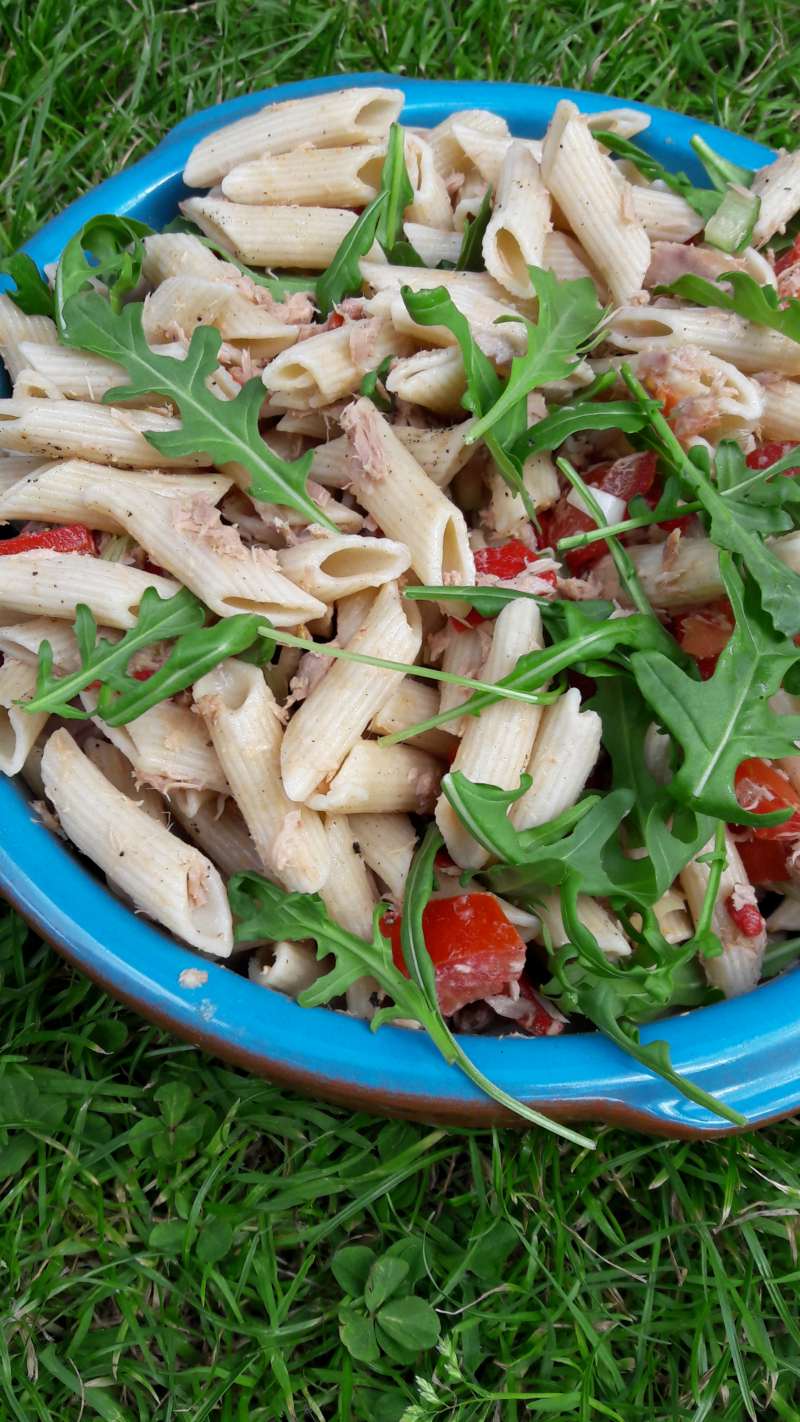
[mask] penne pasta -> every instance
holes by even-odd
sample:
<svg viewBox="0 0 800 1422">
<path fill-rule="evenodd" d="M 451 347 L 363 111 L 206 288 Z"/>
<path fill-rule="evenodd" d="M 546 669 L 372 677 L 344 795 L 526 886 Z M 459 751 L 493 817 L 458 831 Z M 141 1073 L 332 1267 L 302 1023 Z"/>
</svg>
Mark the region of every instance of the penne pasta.
<svg viewBox="0 0 800 1422">
<path fill-rule="evenodd" d="M 787 440 L 800 439 L 800 384 L 786 380 L 778 380 L 762 386 L 763 396 L 763 406 L 760 421 L 762 436 L 769 440 Z"/>
<path fill-rule="evenodd" d="M 78 604 L 86 604 L 98 624 L 124 630 L 136 625 L 141 599 L 146 588 L 153 587 L 161 598 L 173 597 L 179 590 L 179 584 L 156 574 L 149 574 L 132 567 L 71 553 L 60 554 L 46 549 L 0 558 L 0 606 L 36 616 L 74 619 Z"/>
<path fill-rule="evenodd" d="M 724 586 L 719 570 L 719 549 L 711 540 L 704 538 L 680 538 L 676 546 L 669 550 L 667 542 L 653 545 L 641 545 L 630 549 L 630 554 L 645 595 L 655 607 L 677 611 L 715 601 L 724 595 Z M 617 598 L 624 605 L 630 605 L 618 582 L 613 562 L 609 555 L 594 567 L 600 596 Z"/>
<path fill-rule="evenodd" d="M 575 804 L 593 769 L 600 750 L 602 723 L 596 711 L 581 711 L 581 693 L 574 686 L 552 704 L 544 708 L 538 731 L 526 769 L 532 780 L 532 785 L 511 807 L 508 818 L 518 832 L 547 823 Z"/>
<path fill-rule="evenodd" d="M 327 95 L 286 101 L 268 106 L 253 116 L 240 120 L 203 138 L 192 150 L 184 172 L 184 180 L 189 187 L 207 187 L 219 182 L 237 165 L 268 153 L 275 155 L 289 152 L 306 143 L 324 149 L 353 145 L 373 144 L 387 137 L 391 125 L 398 117 L 404 101 L 402 90 L 369 87 L 344 90 Z"/>
<path fill-rule="evenodd" d="M 507 137 L 509 132 L 507 123 L 503 118 L 486 110 L 468 110 L 454 113 L 429 132 L 428 139 L 438 172 L 445 178 L 456 172 L 467 173 L 472 166 L 472 161 L 460 142 L 456 132 L 458 126 L 499 139 Z"/>
<path fill-rule="evenodd" d="M 417 839 L 411 820 L 405 814 L 355 814 L 348 817 L 351 831 L 358 846 L 358 852 L 368 866 L 386 886 L 396 902 L 402 902 L 406 882 L 417 843 Z"/>
<path fill-rule="evenodd" d="M 15 382 L 20 372 L 28 363 L 21 349 L 23 343 L 31 342 L 57 346 L 57 333 L 54 321 L 46 316 L 29 316 L 20 309 L 6 292 L 0 292 L 0 357 L 12 382 Z"/>
<path fill-rule="evenodd" d="M 385 702 L 371 722 L 371 730 L 377 735 L 393 734 L 437 715 L 440 709 L 438 693 L 434 685 L 420 681 L 411 676 L 406 676 L 392 696 Z M 415 745 L 448 762 L 455 753 L 458 743 L 456 737 L 445 729 L 433 728 L 409 739 L 406 744 Z"/>
<path fill-rule="evenodd" d="M 77 401 L 23 400 L 0 400 L 0 448 L 14 453 L 38 455 L 43 459 L 78 458 L 122 468 L 152 468 L 157 451 L 145 437 L 148 431 L 160 434 L 179 430 L 182 422 L 174 417 L 157 413 L 98 406 Z M 204 454 L 199 452 L 189 456 L 157 455 L 159 463 L 168 468 L 208 467 L 213 461 Z"/>
<path fill-rule="evenodd" d="M 238 203 L 261 205 L 293 205 L 341 208 L 366 206 L 377 196 L 386 150 L 385 144 L 353 147 L 321 148 L 302 146 L 285 153 L 270 153 L 232 168 L 222 180 L 222 191 L 225 198 Z"/>
<path fill-rule="evenodd" d="M 169 794 L 169 807 L 175 818 L 192 840 L 216 865 L 225 878 L 246 870 L 264 874 L 265 867 L 252 839 L 238 805 L 232 797 L 226 798 L 220 810 L 220 796 L 203 797 L 201 804 L 194 804 L 187 790 L 172 788 Z"/>
<path fill-rule="evenodd" d="M 373 912 L 379 901 L 368 871 L 356 845 L 353 832 L 346 816 L 329 814 L 324 819 L 326 837 L 331 855 L 331 871 L 320 895 L 330 917 L 358 937 L 371 943 L 373 936 Z M 369 974 L 354 981 L 346 990 L 347 1009 L 350 1014 L 365 1020 L 371 1020 L 377 1009 L 382 993 L 378 980 Z"/>
<path fill-rule="evenodd" d="M 551 228 L 551 198 L 542 181 L 540 166 L 528 147 L 515 140 L 510 145 L 502 163 L 493 213 L 483 239 L 482 249 L 487 270 L 507 290 L 520 297 L 534 297 L 535 289 L 528 270 L 531 265 L 542 267 L 544 263 L 547 235 Z"/>
<path fill-rule="evenodd" d="M 331 264 L 341 243 L 356 220 L 355 214 L 346 209 L 322 208 L 312 206 L 281 208 L 234 203 L 222 198 L 190 198 L 179 205 L 185 216 L 200 227 L 202 232 L 244 263 L 256 266 L 323 270 Z"/>
<path fill-rule="evenodd" d="M 68 838 L 103 870 L 111 884 L 130 897 L 138 909 L 166 927 L 191 946 L 215 956 L 228 957 L 233 947 L 232 919 L 225 889 L 217 870 L 205 856 L 170 833 L 108 781 L 77 746 L 66 730 L 58 729 L 48 739 L 42 759 L 42 774 L 45 791 Z"/>
<path fill-rule="evenodd" d="M 238 288 L 242 282 L 230 283 L 190 273 L 182 273 L 164 280 L 144 301 L 143 326 L 148 342 L 153 345 L 168 341 L 177 333 L 186 340 L 199 325 L 213 325 L 227 342 L 237 342 L 262 358 L 269 360 L 296 342 L 299 327 L 281 321 L 266 308 L 247 298 Z"/>
<path fill-rule="evenodd" d="M 248 978 L 258 986 L 269 988 L 296 999 L 303 990 L 310 987 L 329 970 L 328 960 L 317 961 L 316 948 L 310 941 L 304 940 L 293 942 L 283 941 L 261 945 L 248 961 Z"/>
<path fill-rule="evenodd" d="M 48 712 L 27 713 L 23 705 L 35 695 L 37 676 L 35 667 L 25 660 L 13 660 L 4 652 L 4 662 L 0 670 L 0 771 L 7 776 L 13 776 L 21 771 L 36 741 L 49 719 Z"/>
<path fill-rule="evenodd" d="M 122 752 L 133 767 L 138 781 L 169 797 L 173 789 L 210 791 L 217 795 L 230 794 L 230 789 L 207 729 L 201 717 L 194 714 L 190 707 L 168 700 L 159 703 L 124 726 L 110 727 L 96 713 L 98 693 L 88 689 L 80 694 L 81 705 L 92 715 L 93 722 L 114 746 Z"/>
<path fill-rule="evenodd" d="M 602 952 L 613 962 L 631 955 L 631 946 L 618 922 L 595 899 L 580 893 L 577 897 L 577 915 L 579 920 L 594 936 Z M 564 927 L 561 913 L 560 892 L 544 893 L 537 905 L 537 911 L 555 949 L 563 946 L 571 940 Z"/>
<path fill-rule="evenodd" d="M 756 172 L 751 189 L 752 193 L 760 198 L 760 209 L 752 234 L 752 245 L 760 249 L 777 233 L 784 234 L 787 223 L 800 207 L 800 153 L 790 154 L 782 151 L 772 163 L 761 168 Z"/>
<path fill-rule="evenodd" d="M 722 990 L 727 998 L 736 997 L 752 989 L 758 982 L 767 939 L 765 928 L 756 936 L 746 935 L 731 917 L 726 906 L 730 898 L 737 893 L 745 900 L 754 898 L 738 849 L 730 832 L 726 827 L 725 842 L 726 866 L 723 871 L 712 917 L 711 928 L 723 945 L 720 957 L 701 959 L 709 984 Z M 715 846 L 712 838 L 697 856 L 686 865 L 679 877 L 695 925 L 701 914 L 711 866 L 697 861 L 713 851 Z"/>
<path fill-rule="evenodd" d="M 113 786 L 142 808 L 149 817 L 165 828 L 169 828 L 168 818 L 162 796 L 154 788 L 138 784 L 134 767 L 121 750 L 107 741 L 96 738 L 86 738 L 82 746 L 85 755 Z"/>
<path fill-rule="evenodd" d="M 322 407 L 358 391 L 364 374 L 377 368 L 387 356 L 408 354 L 412 346 L 407 338 L 399 335 L 390 322 L 354 322 L 309 338 L 271 361 L 262 376 L 265 387 L 271 394 L 271 408 L 312 409 Z"/>
<path fill-rule="evenodd" d="M 611 318 L 607 332 L 608 341 L 619 350 L 630 351 L 670 350 L 688 344 L 701 347 L 712 356 L 731 364 L 746 374 L 775 369 L 787 376 L 800 375 L 800 345 L 778 331 L 751 322 L 736 313 L 714 309 L 679 308 L 674 310 L 622 306 Z"/>
<path fill-rule="evenodd" d="M 82 522 L 95 529 L 118 534 L 124 531 L 124 525 L 92 503 L 88 495 L 100 483 L 109 488 L 117 487 L 125 498 L 130 498 L 134 490 L 151 490 L 166 497 L 187 498 L 203 495 L 213 503 L 221 499 L 233 482 L 230 478 L 216 473 L 167 475 L 158 470 L 134 471 L 118 471 L 75 458 L 47 466 L 15 482 L 0 499 L 0 519 L 32 519 L 67 524 Z"/>
<path fill-rule="evenodd" d="M 309 795 L 308 803 L 313 809 L 345 815 L 362 813 L 375 814 L 405 813 L 430 814 L 434 807 L 444 766 L 442 762 L 424 751 L 404 744 L 382 748 L 373 741 L 361 740 L 354 745 L 325 792 Z"/>
<path fill-rule="evenodd" d="M 410 564 L 410 555 L 405 545 L 386 539 L 374 539 L 355 536 L 341 536 L 306 541 L 278 552 L 277 559 L 281 572 L 304 591 L 326 603 L 397 580 Z"/>
</svg>

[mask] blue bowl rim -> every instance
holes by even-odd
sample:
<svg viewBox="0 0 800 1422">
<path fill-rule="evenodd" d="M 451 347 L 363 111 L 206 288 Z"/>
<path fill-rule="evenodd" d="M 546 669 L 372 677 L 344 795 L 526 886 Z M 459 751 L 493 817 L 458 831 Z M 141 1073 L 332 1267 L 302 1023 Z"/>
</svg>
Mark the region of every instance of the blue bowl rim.
<svg viewBox="0 0 800 1422">
<path fill-rule="evenodd" d="M 277 994 L 268 994 L 218 962 L 205 961 L 123 906 L 77 855 L 41 825 L 20 782 L 0 782 L 0 887 L 22 914 L 64 957 L 120 1001 L 188 1042 L 279 1084 L 369 1113 L 466 1126 L 520 1123 L 445 1064 L 425 1034 L 387 1026 L 374 1036 L 365 1023 L 319 1008 L 310 1013 Z M 75 201 L 32 238 L 24 248 L 39 264 L 56 259 L 67 241 L 91 215 L 108 211 L 148 217 L 169 190 L 171 207 L 184 189 L 181 174 L 191 147 L 206 133 L 273 102 L 377 83 L 404 90 L 409 108 L 404 116 L 414 124 L 428 127 L 459 108 L 494 107 L 520 136 L 540 136 L 558 99 L 570 98 L 586 113 L 623 105 L 649 113 L 653 125 L 637 141 L 672 168 L 677 160 L 696 182 L 704 179 L 687 139 L 697 132 L 730 160 L 755 168 L 770 160 L 773 153 L 748 139 L 652 106 L 596 93 L 495 82 L 430 81 L 367 73 L 331 76 L 278 87 L 232 100 L 186 118 L 147 156 Z M 465 1039 L 464 1045 L 480 1069 L 507 1091 L 560 1121 L 592 1120 L 623 1125 L 671 1138 L 731 1135 L 731 1127 L 641 1068 L 600 1033 L 541 1039 Z M 784 1117 L 800 1106 L 800 976 L 797 972 L 761 986 L 754 995 L 688 1013 L 642 1029 L 644 1042 L 668 1035 L 674 1066 L 758 1125 Z M 209 978 L 198 989 L 180 986 L 181 971 L 202 966 Z"/>
</svg>

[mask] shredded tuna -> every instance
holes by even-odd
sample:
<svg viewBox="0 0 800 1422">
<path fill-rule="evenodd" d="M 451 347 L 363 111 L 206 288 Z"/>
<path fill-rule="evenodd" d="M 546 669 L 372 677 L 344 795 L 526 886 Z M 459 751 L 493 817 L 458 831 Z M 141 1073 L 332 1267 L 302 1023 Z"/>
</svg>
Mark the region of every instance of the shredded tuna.
<svg viewBox="0 0 800 1422">
<path fill-rule="evenodd" d="M 746 906 L 758 907 L 755 891 L 749 883 L 736 882 L 730 895 L 733 909 L 737 911 Z"/>
<path fill-rule="evenodd" d="M 290 694 L 284 704 L 284 709 L 288 711 L 291 706 L 306 699 L 323 678 L 333 664 L 334 659 L 308 651 L 301 656 L 297 671 L 290 681 Z M 334 640 L 329 646 L 339 646 L 338 642 Z"/>
<path fill-rule="evenodd" d="M 180 986 L 188 989 L 192 989 L 204 985 L 208 980 L 208 974 L 206 971 L 193 968 L 181 970 L 178 981 Z"/>
<path fill-rule="evenodd" d="M 176 499 L 172 507 L 172 521 L 176 530 L 194 535 L 211 546 L 214 552 L 238 559 L 245 558 L 247 551 L 235 527 L 222 524 L 220 512 L 215 505 L 213 495 L 205 490 L 194 495 L 189 505 Z"/>
<path fill-rule="evenodd" d="M 669 535 L 664 546 L 662 554 L 662 569 L 665 573 L 670 571 L 673 563 L 677 554 L 681 536 L 681 532 L 680 528 L 676 528 Z"/>
<path fill-rule="evenodd" d="M 724 272 L 734 270 L 747 270 L 743 260 L 707 247 L 668 242 L 654 242 L 651 251 L 651 263 L 646 275 L 644 284 L 649 290 L 658 285 L 668 285 L 686 275 L 695 275 L 713 282 Z M 726 284 L 723 289 L 729 291 L 730 287 Z"/>
<path fill-rule="evenodd" d="M 196 714 L 200 715 L 211 725 L 217 725 L 226 709 L 222 696 L 218 692 L 202 696 L 196 700 L 194 707 Z"/>
<path fill-rule="evenodd" d="M 363 399 L 346 408 L 341 414 L 340 421 L 342 427 L 350 437 L 351 452 L 348 457 L 347 468 L 351 483 L 357 487 L 365 482 L 377 483 L 390 476 L 391 468 L 377 434 L 381 415 L 370 401 Z"/>
<path fill-rule="evenodd" d="M 208 865 L 200 860 L 194 860 L 190 866 L 187 876 L 187 896 L 190 909 L 194 911 L 203 908 L 208 898 Z"/>
<path fill-rule="evenodd" d="M 465 180 L 465 174 L 457 171 L 452 171 L 444 177 L 444 183 L 449 196 L 455 195 L 463 185 Z"/>
<path fill-rule="evenodd" d="M 367 300 L 363 297 L 347 297 L 336 308 L 337 313 L 344 317 L 346 322 L 354 322 L 359 321 L 363 318 L 365 306 L 367 305 Z"/>
<path fill-rule="evenodd" d="M 301 810 L 289 811 L 283 818 L 280 829 L 271 846 L 271 859 L 274 867 L 278 873 L 282 872 L 291 862 L 301 828 Z"/>
<path fill-rule="evenodd" d="M 32 800 L 31 807 L 44 826 L 56 834 L 63 840 L 67 841 L 67 835 L 62 829 L 58 815 L 44 800 Z"/>
</svg>

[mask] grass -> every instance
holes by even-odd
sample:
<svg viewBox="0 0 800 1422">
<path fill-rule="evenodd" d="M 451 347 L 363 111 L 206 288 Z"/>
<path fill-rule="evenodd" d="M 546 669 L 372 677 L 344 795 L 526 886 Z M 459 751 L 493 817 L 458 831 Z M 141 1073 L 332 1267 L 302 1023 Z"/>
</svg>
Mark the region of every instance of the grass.
<svg viewBox="0 0 800 1422">
<path fill-rule="evenodd" d="M 445 1132 L 350 1115 L 245 1077 L 155 1031 L 96 991 L 7 914 L 0 926 L 0 1414 L 1 1422 L 146 1422 L 256 1422 L 267 1418 L 425 1422 L 514 1422 L 559 1415 L 638 1422 L 755 1417 L 800 1422 L 800 1171 L 800 1125 L 795 1121 L 717 1144 L 662 1143 L 616 1130 L 595 1129 L 598 1151 L 585 1155 L 543 1133 Z M 7 39 L 0 70 L 0 115 L 8 141 L 0 160 L 0 248 L 11 251 L 68 201 L 145 152 L 186 113 L 242 91 L 316 74 L 371 68 L 435 77 L 510 79 L 584 87 L 663 104 L 794 148 L 800 101 L 797 60 L 800 14 L 789 3 L 667 0 L 540 4 L 506 0 L 373 0 L 370 4 L 220 0 L 169 6 L 162 0 L 0 0 Z M 442 1340 L 411 1363 L 353 1360 L 338 1337 L 343 1294 L 329 1263 L 342 1244 L 412 1249 L 416 1295 L 438 1309 Z"/>
</svg>

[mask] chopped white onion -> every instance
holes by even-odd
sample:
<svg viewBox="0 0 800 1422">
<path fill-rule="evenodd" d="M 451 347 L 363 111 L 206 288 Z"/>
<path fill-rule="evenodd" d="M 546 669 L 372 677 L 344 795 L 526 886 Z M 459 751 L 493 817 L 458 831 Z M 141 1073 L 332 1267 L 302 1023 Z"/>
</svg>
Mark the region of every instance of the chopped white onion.
<svg viewBox="0 0 800 1422">
<path fill-rule="evenodd" d="M 609 524 L 615 524 L 624 520 L 627 509 L 626 501 L 616 496 L 598 489 L 593 489 L 592 492 L 595 499 L 605 516 Z M 572 488 L 567 496 L 567 502 L 589 517 L 593 517 L 582 496 L 577 489 Z"/>
</svg>

